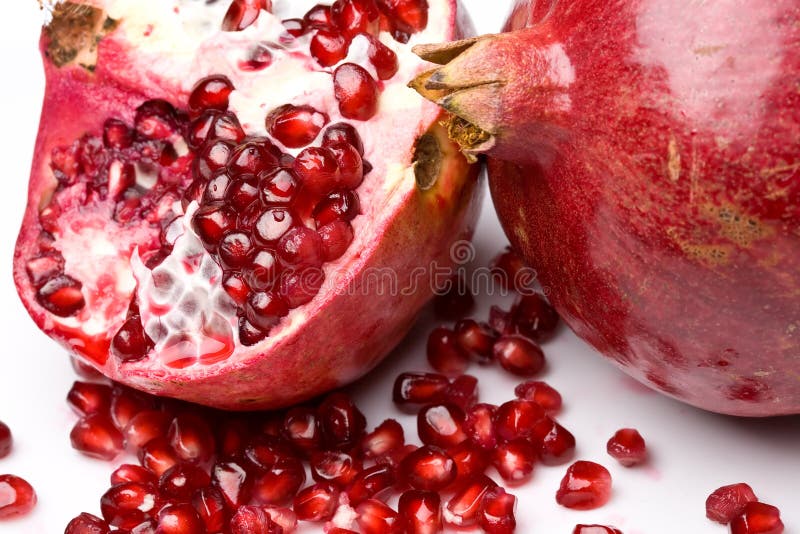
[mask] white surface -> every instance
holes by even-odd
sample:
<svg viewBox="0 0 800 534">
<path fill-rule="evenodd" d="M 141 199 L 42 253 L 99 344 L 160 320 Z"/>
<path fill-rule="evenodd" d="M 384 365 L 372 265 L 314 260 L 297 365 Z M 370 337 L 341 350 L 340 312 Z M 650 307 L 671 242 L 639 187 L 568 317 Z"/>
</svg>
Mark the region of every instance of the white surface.
<svg viewBox="0 0 800 534">
<path fill-rule="evenodd" d="M 800 489 L 800 421 L 799 417 L 756 421 L 741 420 L 704 413 L 665 398 L 636 385 L 567 332 L 544 347 L 550 364 L 542 377 L 561 391 L 567 404 L 560 420 L 575 433 L 578 441 L 577 458 L 599 461 L 613 472 L 615 495 L 607 507 L 591 512 L 572 512 L 555 505 L 554 494 L 565 467 L 539 467 L 532 482 L 513 491 L 519 496 L 519 533 L 569 534 L 576 523 L 612 523 L 627 534 L 722 533 L 727 531 L 704 518 L 704 501 L 709 492 L 723 484 L 742 481 L 750 483 L 761 498 L 782 508 L 787 534 L 800 534 Z M 0 67 L 3 73 L 0 85 L 0 154 L 4 207 L 0 220 L 0 294 L 2 355 L 0 359 L 0 419 L 10 424 L 17 442 L 11 457 L 0 461 L 0 473 L 13 473 L 28 479 L 37 489 L 40 504 L 29 518 L 0 524 L 0 534 L 54 534 L 62 532 L 69 519 L 82 511 L 98 513 L 99 496 L 106 490 L 112 466 L 103 462 L 87 460 L 70 449 L 68 435 L 75 419 L 63 400 L 74 377 L 64 352 L 36 329 L 19 302 L 11 278 L 13 247 L 25 200 L 26 184 L 36 131 L 43 81 L 37 48 L 39 15 L 32 0 L 8 2 L 0 23 Z M 387 417 L 398 417 L 413 437 L 413 418 L 400 415 L 390 403 L 390 387 L 395 376 L 403 370 L 424 369 L 424 340 L 432 319 L 427 315 L 391 359 L 353 389 L 373 426 Z M 605 454 L 605 442 L 617 428 L 636 426 L 646 438 L 653 458 L 647 468 L 623 469 Z M 486 263 L 505 241 L 488 200 L 476 239 L 478 266 Z M 470 370 L 481 379 L 482 400 L 499 403 L 510 398 L 515 381 L 495 367 Z M 465 0 L 480 32 L 497 31 L 510 1 Z M 483 298 L 477 316 L 484 318 L 490 299 Z"/>
</svg>

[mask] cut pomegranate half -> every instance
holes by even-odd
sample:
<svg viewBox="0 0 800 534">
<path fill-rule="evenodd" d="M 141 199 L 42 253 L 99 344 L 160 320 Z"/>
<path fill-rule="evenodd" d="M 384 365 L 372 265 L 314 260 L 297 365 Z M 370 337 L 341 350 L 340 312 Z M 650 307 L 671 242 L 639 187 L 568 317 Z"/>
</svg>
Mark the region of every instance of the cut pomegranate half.
<svg viewBox="0 0 800 534">
<path fill-rule="evenodd" d="M 416 42 L 451 40 L 464 34 L 456 0 L 417 1 L 412 8 L 396 2 L 339 2 L 335 10 L 320 5 L 304 15 L 295 1 L 190 2 L 177 9 L 148 9 L 135 2 L 78 0 L 57 5 L 42 38 L 47 87 L 26 211 L 16 249 L 14 273 L 18 291 L 31 316 L 44 331 L 108 377 L 140 390 L 223 408 L 245 410 L 292 404 L 352 381 L 371 369 L 398 343 L 433 292 L 433 284 L 418 280 L 417 265 L 452 266 L 450 244 L 469 237 L 477 214 L 477 174 L 447 138 L 437 109 L 405 86 L 427 66 L 406 51 Z M 323 31 L 342 38 L 341 57 L 317 50 Z M 374 273 L 389 273 L 396 291 L 376 291 Z"/>
</svg>

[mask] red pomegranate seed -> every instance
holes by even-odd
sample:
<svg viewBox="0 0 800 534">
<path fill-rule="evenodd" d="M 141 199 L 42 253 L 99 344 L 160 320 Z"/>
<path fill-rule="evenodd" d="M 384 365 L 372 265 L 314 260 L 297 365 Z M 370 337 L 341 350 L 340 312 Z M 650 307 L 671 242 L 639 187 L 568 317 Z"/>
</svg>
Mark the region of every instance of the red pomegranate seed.
<svg viewBox="0 0 800 534">
<path fill-rule="evenodd" d="M 397 72 L 399 68 L 398 59 L 396 53 L 383 43 L 377 37 L 369 36 L 370 43 L 368 51 L 368 57 L 375 68 L 379 79 L 383 80 L 387 80 L 393 77 Z"/>
<path fill-rule="evenodd" d="M 165 412 L 154 410 L 146 410 L 135 415 L 130 421 L 123 431 L 123 434 L 127 448 L 132 451 L 139 450 L 152 440 L 165 435 L 171 421 L 171 415 Z"/>
<path fill-rule="evenodd" d="M 192 219 L 192 227 L 206 246 L 212 249 L 214 249 L 226 233 L 234 229 L 236 224 L 236 214 L 232 209 L 222 202 L 217 202 L 200 207 L 195 213 Z"/>
<path fill-rule="evenodd" d="M 543 297 L 537 294 L 522 295 L 513 307 L 511 312 L 513 321 L 516 328 L 519 333 L 531 339 L 539 342 L 548 340 L 555 332 L 559 322 L 559 317 L 555 310 L 545 301 Z"/>
<path fill-rule="evenodd" d="M 13 438 L 9 427 L 4 423 L 0 420 L 0 459 L 1 459 L 9 455 L 12 449 L 13 443 Z"/>
<path fill-rule="evenodd" d="M 112 526 L 126 529 L 130 529 L 154 517 L 157 511 L 157 505 L 158 497 L 152 487 L 133 482 L 129 482 L 112 487 L 101 497 L 101 512 L 104 519 Z"/>
<path fill-rule="evenodd" d="M 335 155 L 330 149 L 323 147 L 310 147 L 301 151 L 293 163 L 293 171 L 304 188 L 314 195 L 325 195 L 337 187 L 338 183 L 338 166 Z"/>
<path fill-rule="evenodd" d="M 455 338 L 458 345 L 471 359 L 480 363 L 488 363 L 492 361 L 493 355 L 493 346 L 497 339 L 497 335 L 488 325 L 477 322 L 471 319 L 465 319 L 456 323 L 455 328 Z"/>
<path fill-rule="evenodd" d="M 501 335 L 506 334 L 510 334 L 514 332 L 514 328 L 510 311 L 506 311 L 498 306 L 491 306 L 489 316 L 488 324 L 495 332 Z"/>
<path fill-rule="evenodd" d="M 401 447 L 405 444 L 405 440 L 403 427 L 394 419 L 388 419 L 383 422 L 371 432 L 365 435 L 362 439 L 360 448 L 366 458 L 380 458 Z"/>
<path fill-rule="evenodd" d="M 207 140 L 211 139 L 214 125 L 221 113 L 211 110 L 202 113 L 189 124 L 186 139 L 189 146 L 192 150 L 197 150 L 205 144 Z"/>
<path fill-rule="evenodd" d="M 103 520 L 93 515 L 86 513 L 82 513 L 70 521 L 65 530 L 65 534 L 110 534 L 110 529 L 107 523 Z"/>
<path fill-rule="evenodd" d="M 543 464 L 551 466 L 562 464 L 568 461 L 573 457 L 576 444 L 575 439 L 572 433 L 555 421 L 549 417 L 544 417 L 535 426 L 532 432 L 532 440 L 539 445 L 539 456 Z"/>
<path fill-rule="evenodd" d="M 439 491 L 450 485 L 457 478 L 456 465 L 452 458 L 443 450 L 437 447 L 426 445 L 407 455 L 400 465 L 398 471 L 401 481 L 416 489 L 432 491 Z"/>
<path fill-rule="evenodd" d="M 266 119 L 266 127 L 270 134 L 288 148 L 301 148 L 311 143 L 328 122 L 328 116 L 310 106 L 296 106 L 287 104 L 276 109 L 269 113 Z"/>
<path fill-rule="evenodd" d="M 490 464 L 490 459 L 489 452 L 468 441 L 465 441 L 460 444 L 448 449 L 448 453 L 456 464 L 457 476 L 451 487 L 458 488 L 484 473 Z"/>
<path fill-rule="evenodd" d="M 339 490 L 330 484 L 318 483 L 300 491 L 294 499 L 293 508 L 299 520 L 317 522 L 321 522 L 326 521 L 332 518 L 338 505 L 339 497 Z"/>
<path fill-rule="evenodd" d="M 539 381 L 528 381 L 518 385 L 515 389 L 515 394 L 518 398 L 534 402 L 538 404 L 549 414 L 553 414 L 561 410 L 562 404 L 562 398 L 559 392 L 546 383 Z"/>
<path fill-rule="evenodd" d="M 612 527 L 600 525 L 576 525 L 575 529 L 573 530 L 573 534 L 622 534 L 622 531 Z"/>
<path fill-rule="evenodd" d="M 324 444 L 328 449 L 349 450 L 364 436 L 366 425 L 366 418 L 353 402 L 346 394 L 338 392 L 328 395 L 318 407 L 318 415 Z"/>
<path fill-rule="evenodd" d="M 453 405 L 447 404 L 425 406 L 419 413 L 417 419 L 417 428 L 419 437 L 423 443 L 447 449 L 456 445 L 468 439 L 464 430 L 465 414 L 461 409 Z"/>
<path fill-rule="evenodd" d="M 115 426 L 120 430 L 124 430 L 130 422 L 137 414 L 155 407 L 155 403 L 152 397 L 126 387 L 115 385 L 111 396 L 110 409 L 111 418 Z"/>
<path fill-rule="evenodd" d="M 130 464 L 123 464 L 114 471 L 110 478 L 111 485 L 113 486 L 129 482 L 135 482 L 141 484 L 154 486 L 158 483 L 158 479 L 153 473 L 141 466 Z"/>
<path fill-rule="evenodd" d="M 289 269 L 280 280 L 279 288 L 279 292 L 290 308 L 294 309 L 304 305 L 311 301 L 320 290 L 325 280 L 324 272 L 320 269 L 316 268 L 304 268 L 302 267 L 298 270 Z"/>
<path fill-rule="evenodd" d="M 379 13 L 373 0 L 336 0 L 331 6 L 331 18 L 335 26 L 346 35 L 352 37 L 358 34 L 365 33 L 371 33 L 375 22 L 377 21 Z"/>
<path fill-rule="evenodd" d="M 227 168 L 232 177 L 238 177 L 244 175 L 258 175 L 262 172 L 274 169 L 278 166 L 279 162 L 276 156 L 271 151 L 267 141 L 261 142 L 249 142 L 237 147 L 230 156 Z"/>
<path fill-rule="evenodd" d="M 252 487 L 252 501 L 261 504 L 279 506 L 289 504 L 306 481 L 306 474 L 304 466 L 299 459 L 291 457 L 285 457 L 279 459 L 268 469 L 254 479 Z"/>
<path fill-rule="evenodd" d="M 209 135 L 210 139 L 229 141 L 235 143 L 239 143 L 245 139 L 246 135 L 236 115 L 230 112 L 226 112 L 221 114 L 214 122 Z"/>
<path fill-rule="evenodd" d="M 481 403 L 473 406 L 466 411 L 465 430 L 470 441 L 480 448 L 487 450 L 493 449 L 497 444 L 497 435 L 494 421 L 497 410 L 496 406 L 485 403 Z"/>
<path fill-rule="evenodd" d="M 231 183 L 224 192 L 225 196 L 224 198 L 235 211 L 243 212 L 258 199 L 259 192 L 258 185 L 258 181 L 255 176 L 242 175 Z M 206 190 L 206 196 L 211 190 L 212 180 Z M 227 176 L 225 176 L 225 181 L 227 181 Z"/>
<path fill-rule="evenodd" d="M 399 448 L 391 451 L 387 454 L 376 459 L 378 464 L 388 466 L 396 470 L 404 458 L 409 454 L 419 448 L 417 445 L 406 444 Z"/>
<path fill-rule="evenodd" d="M 274 246 L 275 243 L 290 230 L 295 223 L 295 218 L 290 210 L 282 207 L 271 207 L 262 212 L 255 222 L 253 232 L 254 238 L 261 244 L 267 246 Z"/>
<path fill-rule="evenodd" d="M 288 34 L 295 38 L 301 36 L 305 34 L 307 30 L 304 19 L 292 18 L 282 20 L 282 24 Z"/>
<path fill-rule="evenodd" d="M 180 463 L 165 471 L 159 479 L 159 492 L 162 497 L 175 500 L 186 501 L 198 490 L 208 486 L 211 482 L 209 474 L 203 469 L 195 465 L 187 463 Z"/>
<path fill-rule="evenodd" d="M 70 276 L 64 275 L 59 275 L 48 280 L 36 293 L 37 302 L 44 308 L 54 314 L 60 317 L 68 317 L 76 314 L 85 306 L 85 302 L 82 292 L 82 284 Z"/>
<path fill-rule="evenodd" d="M 323 451 L 312 454 L 310 461 L 311 474 L 315 481 L 330 483 L 340 488 L 344 488 L 354 480 L 363 467 L 361 461 L 349 453 L 337 451 Z"/>
<path fill-rule="evenodd" d="M 318 4 L 313 7 L 304 15 L 303 20 L 305 24 L 308 28 L 329 28 L 333 26 L 331 18 L 330 6 L 328 5 Z"/>
<path fill-rule="evenodd" d="M 293 228 L 286 232 L 277 244 L 277 254 L 283 265 L 292 268 L 318 268 L 323 264 L 322 253 L 322 243 L 319 234 L 313 230 L 304 226 L 299 226 Z"/>
<path fill-rule="evenodd" d="M 444 402 L 450 383 L 446 376 L 433 373 L 402 373 L 396 378 L 393 388 L 393 400 L 399 407 L 414 410 L 420 405 Z"/>
<path fill-rule="evenodd" d="M 283 432 L 284 436 L 295 446 L 306 454 L 309 454 L 314 451 L 321 450 L 322 444 L 322 436 L 316 411 L 308 407 L 296 407 L 289 410 L 285 416 Z"/>
<path fill-rule="evenodd" d="M 354 239 L 354 231 L 351 224 L 340 220 L 336 220 L 317 229 L 321 239 L 323 258 L 326 262 L 334 261 L 344 255 L 347 250 Z"/>
<path fill-rule="evenodd" d="M 232 517 L 229 524 L 229 530 L 231 534 L 279 534 L 279 531 L 269 515 L 262 507 L 254 506 L 240 506 Z"/>
<path fill-rule="evenodd" d="M 202 418 L 196 415 L 183 414 L 177 416 L 171 423 L 167 433 L 167 437 L 171 446 L 179 459 L 188 462 L 206 462 L 211 459 L 216 449 L 215 441 L 210 427 Z"/>
<path fill-rule="evenodd" d="M 207 110 L 227 111 L 229 103 L 229 95 L 234 89 L 233 85 L 227 77 L 219 75 L 213 75 L 205 78 L 196 83 L 189 97 L 188 104 L 189 110 L 192 114 L 197 115 Z"/>
<path fill-rule="evenodd" d="M 459 527 L 467 527 L 476 525 L 479 518 L 484 496 L 491 490 L 497 486 L 493 481 L 484 475 L 479 475 L 460 489 L 452 496 L 443 509 L 443 516 L 446 523 Z"/>
<path fill-rule="evenodd" d="M 50 279 L 64 272 L 65 261 L 60 252 L 55 251 L 43 254 L 29 261 L 26 265 L 26 271 L 30 280 L 34 287 L 39 288 L 43 285 Z"/>
<path fill-rule="evenodd" d="M 267 205 L 286 205 L 292 203 L 298 190 L 298 185 L 297 181 L 291 172 L 284 169 L 278 169 L 262 175 L 260 179 L 259 188 L 259 193 L 261 201 Z"/>
<path fill-rule="evenodd" d="M 534 281 L 534 277 L 528 275 L 533 273 L 527 271 L 527 266 L 518 254 L 508 246 L 505 251 L 494 258 L 490 263 L 490 270 L 494 279 L 500 286 L 503 290 L 529 291 L 531 283 Z"/>
<path fill-rule="evenodd" d="M 351 63 L 345 63 L 336 68 L 334 72 L 334 95 L 338 103 L 340 112 L 343 117 L 355 120 L 365 121 L 373 117 L 378 112 L 378 96 L 379 90 L 375 81 L 365 69 L 358 65 Z"/>
<path fill-rule="evenodd" d="M 256 22 L 261 10 L 267 8 L 263 0 L 234 0 L 227 11 L 222 23 L 222 31 L 242 31 Z"/>
<path fill-rule="evenodd" d="M 489 490 L 484 496 L 479 515 L 478 522 L 479 526 L 488 534 L 510 534 L 514 532 L 516 528 L 515 511 L 517 502 L 516 497 L 498 486 Z"/>
<path fill-rule="evenodd" d="M 617 431 L 607 444 L 607 450 L 608 454 L 619 461 L 619 463 L 626 467 L 634 466 L 643 463 L 647 457 L 646 445 L 644 440 L 638 431 L 634 429 L 622 429 Z"/>
<path fill-rule="evenodd" d="M 498 339 L 493 348 L 494 357 L 504 369 L 513 374 L 520 376 L 526 377 L 534 375 L 541 371 L 545 364 L 544 354 L 539 346 L 528 338 L 521 335 L 504 335 Z"/>
<path fill-rule="evenodd" d="M 175 108 L 169 103 L 163 100 L 152 100 L 147 101 L 137 108 L 134 122 L 136 130 L 143 136 L 152 139 L 166 140 L 174 134 L 178 128 Z"/>
<path fill-rule="evenodd" d="M 249 235 L 243 232 L 235 231 L 225 234 L 222 238 L 218 249 L 218 253 L 224 265 L 230 268 L 239 268 L 244 266 L 250 262 L 255 251 L 252 240 Z"/>
<path fill-rule="evenodd" d="M 728 524 L 737 516 L 742 514 L 747 504 L 758 500 L 751 487 L 744 482 L 720 487 L 710 494 L 706 501 L 706 516 L 713 521 L 723 524 Z"/>
<path fill-rule="evenodd" d="M 386 504 L 376 499 L 369 499 L 359 504 L 356 510 L 357 515 L 356 519 L 358 526 L 363 534 L 395 534 L 398 532 L 400 520 L 399 514 Z"/>
<path fill-rule="evenodd" d="M 314 35 L 310 42 L 310 53 L 322 67 L 330 67 L 343 60 L 347 55 L 350 44 L 350 39 L 337 30 L 327 29 L 319 29 Z"/>
<path fill-rule="evenodd" d="M 478 399 L 478 379 L 471 375 L 460 375 L 455 378 L 448 387 L 445 393 L 447 402 L 455 405 L 465 411 L 475 405 Z"/>
<path fill-rule="evenodd" d="M 360 213 L 360 204 L 358 196 L 355 192 L 349 191 L 334 191 L 326 196 L 317 204 L 312 213 L 318 228 L 336 220 L 351 221 Z"/>
<path fill-rule="evenodd" d="M 423 30 L 427 27 L 428 19 L 428 0 L 382 0 L 385 6 L 392 22 L 397 31 L 409 35 Z M 407 36 L 406 36 L 403 42 L 407 42 Z M 395 35 L 396 38 L 401 36 Z"/>
<path fill-rule="evenodd" d="M 230 142 L 222 140 L 217 140 L 206 144 L 196 158 L 194 164 L 194 171 L 195 177 L 206 181 L 210 179 L 217 173 L 223 170 L 231 157 L 234 148 Z"/>
<path fill-rule="evenodd" d="M 105 121 L 103 135 L 103 140 L 105 147 L 120 150 L 128 148 L 133 144 L 134 138 L 134 131 L 125 123 L 117 119 L 111 118 Z"/>
<path fill-rule="evenodd" d="M 250 500 L 250 482 L 244 468 L 238 463 L 234 461 L 226 461 L 224 462 L 219 462 L 212 468 L 212 484 L 221 494 L 225 501 L 228 508 L 234 510 L 242 506 Z"/>
<path fill-rule="evenodd" d="M 612 483 L 611 476 L 606 468 L 594 462 L 578 461 L 571 465 L 562 481 L 556 495 L 556 501 L 562 506 L 577 510 L 588 510 L 598 508 L 606 504 L 611 497 Z"/>
<path fill-rule="evenodd" d="M 363 181 L 365 173 L 366 164 L 363 160 L 356 147 L 348 143 L 332 144 L 327 147 L 334 154 L 339 170 L 338 183 L 340 187 L 347 189 L 355 189 L 359 187 Z"/>
<path fill-rule="evenodd" d="M 398 510 L 401 520 L 401 524 L 406 534 L 434 534 L 442 531 L 443 527 L 440 495 L 435 492 L 416 490 L 409 490 L 402 494 L 399 501 Z"/>
<path fill-rule="evenodd" d="M 134 315 L 126 320 L 115 335 L 112 341 L 111 348 L 112 353 L 123 363 L 140 360 L 145 357 L 153 349 L 154 345 L 151 339 L 145 332 L 140 319 L 139 315 Z"/>
<path fill-rule="evenodd" d="M 222 531 L 227 517 L 225 507 L 225 501 L 221 493 L 215 488 L 209 487 L 198 490 L 192 497 L 191 502 L 201 520 L 205 526 L 207 532 L 212 533 Z"/>
<path fill-rule="evenodd" d="M 238 447 L 229 454 L 231 456 L 240 454 L 242 449 L 244 450 L 244 457 L 248 461 L 259 471 L 269 470 L 279 462 L 283 460 L 295 458 L 295 453 L 288 443 L 278 437 L 269 435 L 262 435 L 248 443 L 246 447 Z"/>
<path fill-rule="evenodd" d="M 145 444 L 140 450 L 138 456 L 141 465 L 154 473 L 160 477 L 164 472 L 178 463 L 178 459 L 165 437 L 156 437 Z"/>
<path fill-rule="evenodd" d="M 779 509 L 771 505 L 758 502 L 750 502 L 745 507 L 743 512 L 732 520 L 730 524 L 731 534 L 780 534 L 784 532 L 784 526 L 781 520 Z"/>
<path fill-rule="evenodd" d="M 529 441 L 525 439 L 515 439 L 504 443 L 499 444 L 492 452 L 492 464 L 497 470 L 503 480 L 510 484 L 519 485 L 529 480 L 532 476 L 537 456 L 537 451 L 533 444 Z"/>
<path fill-rule="evenodd" d="M 437 371 L 450 375 L 455 375 L 462 374 L 467 368 L 469 364 L 466 354 L 457 343 L 455 335 L 452 330 L 442 327 L 438 327 L 429 334 L 427 345 L 427 356 L 429 364 Z"/>
<path fill-rule="evenodd" d="M 346 490 L 349 500 L 351 506 L 356 506 L 368 498 L 374 497 L 394 486 L 396 479 L 395 470 L 393 466 L 384 464 L 378 464 L 360 472 L 355 479 Z"/>
<path fill-rule="evenodd" d="M 121 453 L 123 448 L 123 438 L 121 433 L 113 424 L 109 417 L 103 414 L 93 414 L 79 420 L 70 432 L 71 447 L 88 456 L 106 460 L 111 460 Z"/>
<path fill-rule="evenodd" d="M 355 148 L 359 155 L 363 157 L 364 153 L 364 148 L 362 140 L 356 129 L 351 124 L 339 122 L 330 126 L 323 132 L 322 146 L 330 148 L 337 145 L 348 144 Z"/>
<path fill-rule="evenodd" d="M 23 479 L 16 476 L 15 475 L 0 475 L 0 519 L 26 515 L 36 506 L 37 498 L 35 491 L 29 483 Z"/>
<path fill-rule="evenodd" d="M 255 292 L 250 294 L 245 309 L 245 314 L 248 321 L 254 326 L 265 332 L 268 331 L 280 321 L 280 319 L 288 315 L 289 309 L 285 301 L 273 291 L 267 292 Z"/>
<path fill-rule="evenodd" d="M 73 369 L 78 376 L 84 379 L 91 380 L 99 380 L 105 377 L 91 365 L 85 362 L 76 356 L 71 356 L 70 361 Z"/>
<path fill-rule="evenodd" d="M 264 506 L 263 509 L 270 517 L 275 524 L 283 529 L 283 533 L 290 534 L 297 528 L 298 520 L 294 511 L 286 507 L 268 506 Z"/>
<path fill-rule="evenodd" d="M 156 532 L 158 534 L 206 534 L 205 525 L 193 507 L 187 503 L 168 504 L 158 512 L 158 526 Z"/>
<path fill-rule="evenodd" d="M 508 441 L 520 438 L 528 439 L 531 438 L 535 424 L 545 417 L 545 411 L 537 404 L 530 401 L 516 399 L 502 404 L 495 413 L 494 422 L 495 431 L 498 439 Z"/>
<path fill-rule="evenodd" d="M 75 411 L 78 415 L 85 416 L 100 413 L 108 413 L 110 404 L 112 391 L 110 386 L 104 384 L 75 381 L 67 396 L 67 402 Z"/>
</svg>

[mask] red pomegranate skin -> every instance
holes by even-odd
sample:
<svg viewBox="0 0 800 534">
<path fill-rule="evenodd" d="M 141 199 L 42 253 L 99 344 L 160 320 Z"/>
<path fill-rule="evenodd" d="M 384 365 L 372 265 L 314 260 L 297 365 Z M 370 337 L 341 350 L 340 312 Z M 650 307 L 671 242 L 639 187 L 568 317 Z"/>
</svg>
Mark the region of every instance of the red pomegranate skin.
<svg viewBox="0 0 800 534">
<path fill-rule="evenodd" d="M 473 152 L 489 154 L 490 189 L 500 220 L 513 246 L 534 266 L 555 307 L 573 330 L 635 378 L 672 397 L 710 411 L 743 416 L 768 416 L 800 413 L 800 84 L 800 1 L 780 0 L 695 2 L 560 0 L 517 0 L 503 34 L 478 41 L 434 75 L 437 89 L 494 81 L 469 95 L 452 94 L 438 102 L 494 136 Z"/>
</svg>

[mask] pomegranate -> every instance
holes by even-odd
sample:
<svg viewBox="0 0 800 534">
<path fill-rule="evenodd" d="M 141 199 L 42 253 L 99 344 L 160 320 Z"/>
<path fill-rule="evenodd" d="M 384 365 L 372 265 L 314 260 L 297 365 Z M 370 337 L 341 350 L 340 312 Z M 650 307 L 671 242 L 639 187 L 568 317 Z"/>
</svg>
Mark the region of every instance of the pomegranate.
<svg viewBox="0 0 800 534">
<path fill-rule="evenodd" d="M 729 524 L 732 520 L 743 512 L 748 503 L 759 501 L 753 490 L 747 483 L 736 483 L 718 488 L 711 493 L 706 501 L 706 516 L 713 521 L 723 524 Z"/>
<path fill-rule="evenodd" d="M 75 0 L 57 3 L 41 39 L 47 86 L 25 214 L 16 249 L 14 271 L 16 287 L 31 316 L 45 332 L 109 378 L 143 391 L 233 410 L 287 406 L 349 382 L 369 371 L 399 342 L 434 289 L 415 272 L 419 266 L 452 266 L 450 245 L 470 237 L 477 215 L 477 172 L 446 137 L 440 110 L 404 86 L 426 65 L 409 51 L 415 43 L 461 38 L 469 31 L 456 0 L 342 0 L 303 12 L 310 2 L 233 2 Z M 396 291 L 375 291 L 376 272 L 388 274 Z"/>
<path fill-rule="evenodd" d="M 421 56 L 444 66 L 420 75 L 412 85 L 458 117 L 448 127 L 468 155 L 489 155 L 489 182 L 497 212 L 513 246 L 537 272 L 553 303 L 569 327 L 633 376 L 661 392 L 707 410 L 745 417 L 800 413 L 800 394 L 795 377 L 800 373 L 800 171 L 796 139 L 800 136 L 800 98 L 795 87 L 800 68 L 800 8 L 794 0 L 762 0 L 745 4 L 733 0 L 693 3 L 626 0 L 609 10 L 606 3 L 589 0 L 516 0 L 503 34 L 415 49 Z"/>
</svg>

